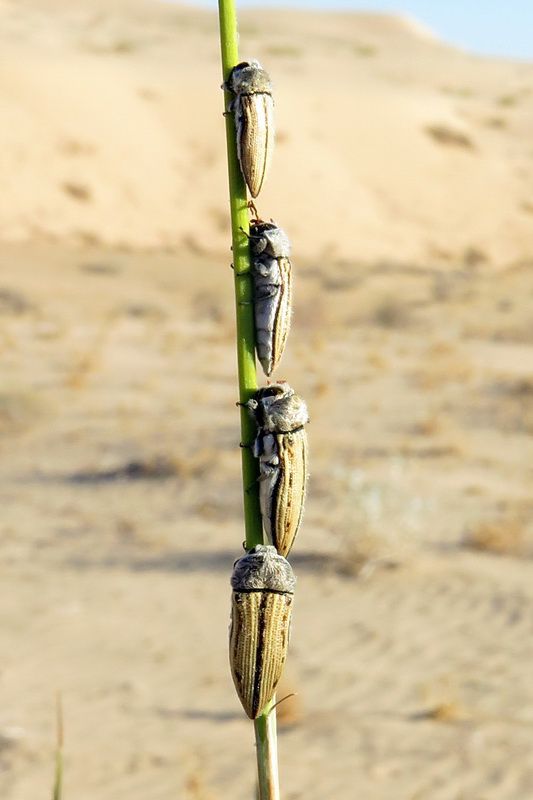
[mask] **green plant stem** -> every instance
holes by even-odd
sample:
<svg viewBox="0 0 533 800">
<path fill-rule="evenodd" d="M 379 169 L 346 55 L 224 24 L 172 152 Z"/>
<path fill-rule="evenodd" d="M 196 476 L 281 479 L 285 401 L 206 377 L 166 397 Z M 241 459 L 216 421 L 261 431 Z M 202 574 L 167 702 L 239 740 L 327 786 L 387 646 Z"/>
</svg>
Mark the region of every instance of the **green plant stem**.
<svg viewBox="0 0 533 800">
<path fill-rule="evenodd" d="M 246 186 L 238 163 L 235 127 L 233 116 L 229 113 L 226 117 L 226 129 L 232 238 L 233 263 L 235 284 L 239 402 L 246 403 L 257 389 L 257 380 L 255 360 L 255 332 L 253 312 L 249 249 L 247 235 L 249 231 L 249 214 L 247 202 Z M 242 468 L 244 495 L 245 536 L 247 549 L 263 542 L 262 526 L 259 502 L 258 483 L 258 465 L 249 447 L 242 447 Z M 238 63 L 237 24 L 234 0 L 219 0 L 219 9 L 223 74 L 225 82 L 233 66 Z M 251 444 L 255 436 L 255 426 L 246 408 L 241 408 L 241 436 L 243 444 Z M 225 108 L 227 109 L 232 96 L 225 92 Z"/>
<path fill-rule="evenodd" d="M 64 730 L 62 704 L 61 695 L 58 694 L 56 700 L 56 737 L 55 770 L 52 800 L 62 800 L 63 794 L 63 752 Z"/>
<path fill-rule="evenodd" d="M 259 800 L 279 800 L 280 796 L 279 785 L 276 719 L 276 710 L 271 708 L 276 701 L 274 696 L 263 714 L 255 720 L 255 730 L 258 772 L 258 790 Z"/>
<path fill-rule="evenodd" d="M 57 750 L 56 753 L 55 776 L 54 779 L 53 796 L 53 800 L 62 800 L 63 792 L 62 793 L 63 777 L 63 758 L 61 750 Z"/>
<path fill-rule="evenodd" d="M 249 231 L 249 214 L 245 182 L 238 163 L 235 126 L 233 116 L 226 114 L 226 130 L 234 276 L 235 282 L 239 403 L 246 403 L 257 390 L 257 379 L 255 357 L 255 330 L 253 312 L 249 246 L 247 235 Z M 271 709 L 275 701 L 274 697 L 264 713 L 254 721 L 258 772 L 258 788 L 259 800 L 280 800 L 277 758 L 276 711 Z M 245 532 L 246 549 L 263 543 L 263 536 L 258 487 L 258 464 L 249 447 L 242 447 L 242 466 Z M 239 62 L 237 23 L 235 0 L 219 0 L 219 18 L 223 80 L 227 80 L 232 68 Z M 241 439 L 243 444 L 248 445 L 252 443 L 256 433 L 255 426 L 246 408 L 241 407 Z M 225 92 L 225 109 L 227 110 L 232 98 L 231 93 Z"/>
</svg>

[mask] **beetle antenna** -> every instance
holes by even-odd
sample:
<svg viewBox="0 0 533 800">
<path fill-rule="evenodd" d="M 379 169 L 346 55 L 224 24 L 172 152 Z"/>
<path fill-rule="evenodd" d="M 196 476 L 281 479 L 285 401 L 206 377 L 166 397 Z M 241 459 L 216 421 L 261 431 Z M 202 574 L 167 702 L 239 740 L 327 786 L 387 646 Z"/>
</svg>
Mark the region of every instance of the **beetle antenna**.
<svg viewBox="0 0 533 800">
<path fill-rule="evenodd" d="M 296 697 L 298 693 L 294 692 L 293 692 L 280 699 L 280 700 L 275 703 L 269 711 L 269 714 L 278 706 L 285 701 L 291 698 L 292 697 Z"/>
</svg>

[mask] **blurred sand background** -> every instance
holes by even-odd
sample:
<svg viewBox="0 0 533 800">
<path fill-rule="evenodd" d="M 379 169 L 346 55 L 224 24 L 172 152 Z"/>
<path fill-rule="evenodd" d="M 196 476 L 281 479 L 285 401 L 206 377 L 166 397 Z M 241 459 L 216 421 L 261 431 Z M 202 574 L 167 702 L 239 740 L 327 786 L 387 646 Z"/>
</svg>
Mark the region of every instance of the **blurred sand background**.
<svg viewBox="0 0 533 800">
<path fill-rule="evenodd" d="M 310 403 L 312 472 L 308 508 L 293 559 L 299 583 L 285 693 L 297 690 L 298 698 L 280 706 L 280 756 L 284 800 L 527 800 L 532 797 L 533 511 L 533 65 L 471 56 L 437 40 L 412 22 L 388 16 L 255 11 L 242 14 L 241 55 L 260 58 L 274 78 L 279 135 L 273 169 L 257 208 L 286 227 L 294 243 L 295 315 L 288 351 L 277 377 L 287 378 Z M 250 800 L 254 773 L 252 731 L 235 696 L 227 664 L 230 571 L 242 539 L 232 289 L 217 22 L 214 14 L 147 1 L 4 0 L 0 4 L 0 349 L 0 502 L 2 507 L 0 678 L 0 795 L 3 800 L 50 798 L 55 740 L 55 696 L 61 691 L 65 719 L 65 800 Z"/>
</svg>

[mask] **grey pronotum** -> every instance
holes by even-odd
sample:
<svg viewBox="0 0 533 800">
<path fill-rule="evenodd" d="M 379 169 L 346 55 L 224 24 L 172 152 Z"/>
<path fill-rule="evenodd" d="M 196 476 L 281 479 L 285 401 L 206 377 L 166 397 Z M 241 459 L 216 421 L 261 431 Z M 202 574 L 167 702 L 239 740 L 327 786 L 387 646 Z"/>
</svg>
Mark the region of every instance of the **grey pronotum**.
<svg viewBox="0 0 533 800">
<path fill-rule="evenodd" d="M 237 150 L 241 170 L 252 197 L 256 198 L 260 192 L 271 161 L 274 144 L 274 107 L 270 77 L 257 60 L 247 62 L 241 62 L 233 68 L 223 87 L 234 95 L 228 110 L 234 114 L 237 138 Z"/>
<path fill-rule="evenodd" d="M 270 376 L 281 360 L 289 333 L 292 309 L 292 273 L 290 257 L 290 242 L 285 232 L 274 223 L 254 219 L 250 226 L 250 247 L 252 259 L 253 290 L 257 356 L 266 375 Z"/>
<path fill-rule="evenodd" d="M 260 476 L 259 481 L 260 504 L 264 531 L 267 539 L 281 555 L 287 556 L 291 549 L 302 519 L 307 481 L 307 437 L 304 426 L 309 420 L 306 404 L 285 381 L 280 381 L 258 391 L 246 405 L 256 421 L 258 432 L 253 445 L 253 454 L 259 461 Z"/>
<path fill-rule="evenodd" d="M 247 554 L 235 562 L 231 583 L 233 589 L 230 637 L 230 667 L 237 692 L 246 713 L 251 719 L 255 719 L 263 710 L 274 694 L 284 666 L 289 640 L 291 612 L 296 578 L 289 563 L 271 546 L 258 545 L 250 550 Z"/>
</svg>

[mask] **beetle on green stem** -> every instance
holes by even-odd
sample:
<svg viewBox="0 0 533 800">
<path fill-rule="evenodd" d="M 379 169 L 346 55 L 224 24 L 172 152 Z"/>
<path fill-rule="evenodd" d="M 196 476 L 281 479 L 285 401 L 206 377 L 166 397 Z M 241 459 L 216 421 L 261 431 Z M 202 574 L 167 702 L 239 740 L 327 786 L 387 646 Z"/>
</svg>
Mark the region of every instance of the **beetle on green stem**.
<svg viewBox="0 0 533 800">
<path fill-rule="evenodd" d="M 271 546 L 260 545 L 253 548 L 244 556 L 235 562 L 231 583 L 233 589 L 230 640 L 230 666 L 237 693 L 248 716 L 255 720 L 272 698 L 283 671 L 289 641 L 291 613 L 295 583 L 295 578 L 290 564 Z"/>
<path fill-rule="evenodd" d="M 241 62 L 234 67 L 223 87 L 234 96 L 227 111 L 234 114 L 237 138 L 237 149 L 240 166 L 247 185 L 253 198 L 259 195 L 271 161 L 274 144 L 274 117 L 271 79 L 258 61 L 253 60 L 249 62 Z"/>
<path fill-rule="evenodd" d="M 306 404 L 285 381 L 279 381 L 259 390 L 246 404 L 258 427 L 258 432 L 253 445 L 253 454 L 259 461 L 259 493 L 263 527 L 268 541 L 273 544 L 281 555 L 287 556 L 291 549 L 302 519 L 307 483 L 307 437 L 304 427 L 309 420 Z"/>
</svg>

